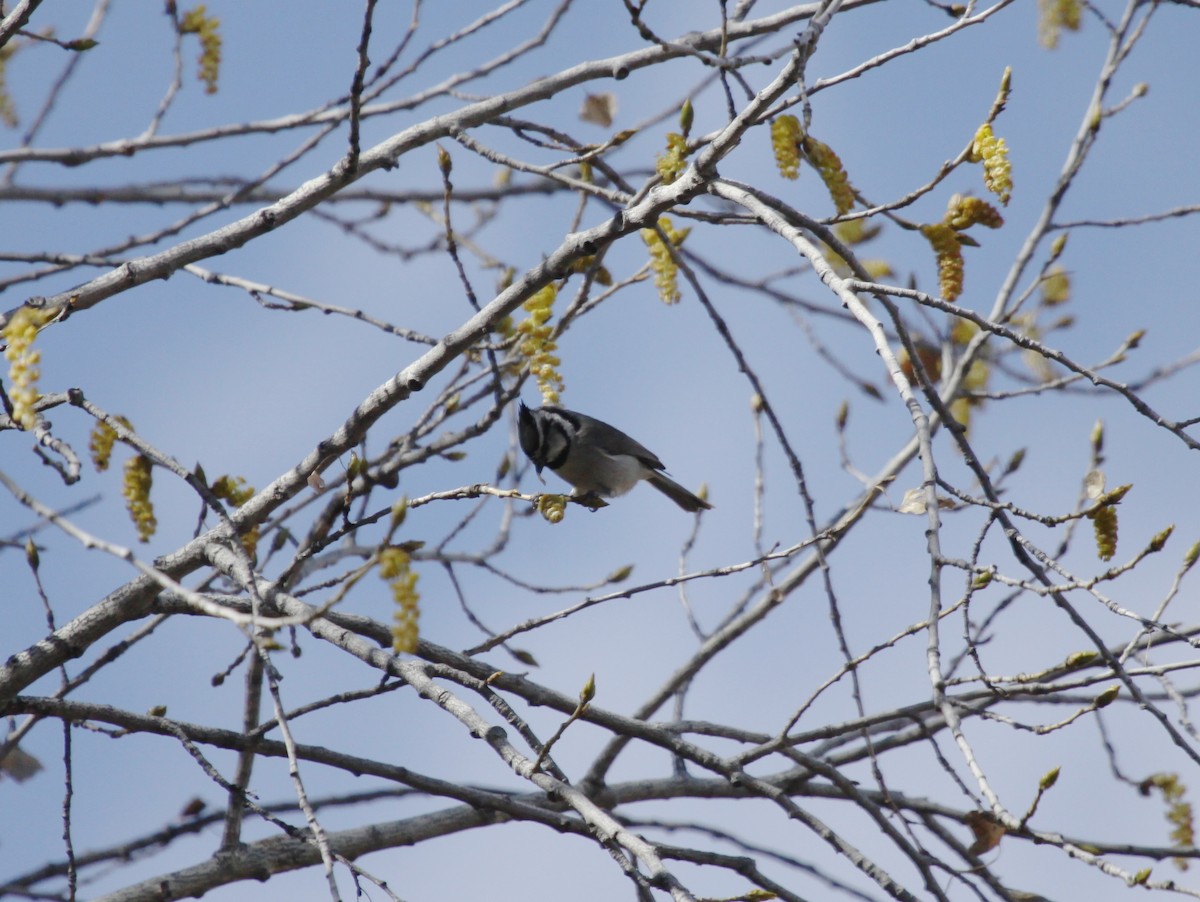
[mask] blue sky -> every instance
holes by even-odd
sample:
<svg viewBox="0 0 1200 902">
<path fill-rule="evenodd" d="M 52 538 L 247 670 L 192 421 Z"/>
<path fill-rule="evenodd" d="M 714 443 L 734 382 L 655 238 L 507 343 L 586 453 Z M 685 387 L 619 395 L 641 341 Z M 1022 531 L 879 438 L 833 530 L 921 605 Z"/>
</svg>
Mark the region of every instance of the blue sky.
<svg viewBox="0 0 1200 902">
<path fill-rule="evenodd" d="M 77 386 L 178 460 L 264 486 L 334 430 L 364 396 L 424 350 L 347 318 L 265 311 L 243 292 L 180 274 L 124 293 L 42 334 L 44 392 Z M 995 129 L 1010 145 L 1015 187 L 1005 226 L 966 250 L 965 306 L 986 313 L 1083 123 L 1107 39 L 1095 16 L 1051 53 L 1037 46 L 1034 4 L 1014 3 L 981 26 L 812 96 L 813 133 L 838 151 L 855 186 L 876 203 L 914 190 L 964 147 L 987 112 L 1005 66 L 1013 67 L 1013 94 Z M 660 305 L 649 280 L 619 293 L 561 338 L 566 404 L 615 423 L 654 450 L 684 485 L 707 483 L 714 505 L 682 567 L 691 572 L 754 556 L 754 437 L 749 385 L 687 288 L 679 306 Z M 1200 529 L 1194 502 L 1194 455 L 1110 393 L 1081 392 L 989 404 L 972 425 L 972 440 L 985 460 L 1030 449 L 1010 487 L 1014 504 L 1050 513 L 1071 510 L 1088 466 L 1090 429 L 1105 420 L 1108 483 L 1136 486 L 1121 508 L 1121 559 L 1173 522 L 1174 543 L 1111 590 L 1121 605 L 1149 616 Z M 755 367 L 803 463 L 819 521 L 832 517 L 860 488 L 841 466 L 833 421 L 843 400 L 851 403 L 846 439 L 856 469 L 873 474 L 911 434 L 911 422 L 862 328 L 829 316 L 801 315 L 833 357 L 885 393 L 881 402 L 862 395 L 812 349 L 795 311 L 713 282 L 711 296 Z M 1150 91 L 1104 124 L 1096 151 L 1061 211 L 1066 219 L 1137 217 L 1196 202 L 1196 14 L 1166 4 L 1114 82 L 1113 100 L 1145 81 Z M 1187 266 L 1200 229 L 1194 216 L 1122 229 L 1074 228 L 1062 264 L 1072 274 L 1074 327 L 1047 340 L 1081 363 L 1099 362 L 1138 328 L 1147 336 L 1112 377 L 1131 382 L 1195 350 L 1200 318 Z M 210 3 L 224 40 L 220 93 L 207 97 L 193 78 L 195 45 L 185 49 L 184 88 L 160 131 L 171 134 L 312 110 L 348 89 L 361 12 L 319 2 Z M 201 266 L 443 335 L 471 313 L 446 255 L 382 255 L 311 214 Z M 366 858 L 403 898 L 550 897 L 572 878 L 578 900 L 614 898 L 628 883 L 589 843 L 514 825 Z M 571 693 L 594 671 L 604 708 L 631 712 L 696 646 L 674 588 L 616 601 L 519 639 L 541 664 L 534 678 Z M 1111 784 L 1092 722 L 1033 738 L 993 723 L 970 728 L 1008 805 L 1019 813 L 1043 772 L 1062 764 L 1065 775 L 1039 810 L 1046 828 L 1138 842 L 1166 842 L 1162 805 Z M 841 664 L 824 594 L 815 582 L 789 599 L 758 638 L 730 649 L 693 686 L 687 716 L 771 732 Z M 632 562 L 637 584 L 675 575 L 692 522 L 646 487 L 599 513 L 572 512 L 560 527 L 520 518 L 500 564 L 522 580 L 579 586 Z M 171 78 L 171 28 L 156 7 L 117 2 L 34 146 L 65 147 L 135 136 L 145 128 Z M 76 848 L 113 843 L 163 823 L 194 794 L 223 805 L 220 793 L 175 745 L 151 738 L 114 739 L 76 730 Z M 210 678 L 239 652 L 242 638 L 229 624 L 172 621 L 79 694 L 139 711 L 164 703 L 173 717 L 234 727 L 240 720 L 240 673 L 215 690 Z M 859 654 L 926 615 L 925 519 L 880 511 L 838 549 L 832 574 L 851 646 Z M 407 692 L 302 720 L 301 741 L 333 745 L 449 778 L 519 787 L 486 747 Z M 108 186 L 218 175 L 256 176 L 300 142 L 291 132 L 118 157 L 76 168 L 26 162 L 12 176 L 16 187 Z M 363 145 L 382 140 L 415 121 L 572 65 L 639 46 L 620 3 L 575 4 L 546 48 L 428 107 L 367 120 Z M 2 251 L 84 253 L 172 223 L 185 207 L 20 203 L 7 198 Z M 44 723 L 23 745 L 48 766 L 34 782 L 0 784 L 0 808 L 23 811 L 20 831 L 0 824 L 0 880 L 61 852 L 61 731 Z M 929 4 L 881 3 L 835 16 L 808 68 L 812 84 L 952 21 Z M 602 141 L 609 132 L 576 119 L 587 90 L 613 91 L 620 103 L 613 131 L 675 108 L 705 73 L 684 63 L 564 92 L 520 114 L 557 124 L 582 140 Z M 98 491 L 104 500 L 73 518 L 84 528 L 131 547 L 137 539 L 120 506 L 120 469 L 67 488 L 29 452 L 26 436 L 0 435 L 0 468 L 44 502 L 61 508 Z M 1035 672 L 1081 648 L 1082 638 L 1044 599 L 1022 598 L 984 654 L 994 673 Z M 45 529 L 42 574 L 60 624 L 133 576 L 128 566 Z M 557 248 L 576 211 L 574 199 L 529 199 L 471 235 L 490 255 L 523 270 Z M 1010 885 L 1061 897 L 1124 898 L 1114 881 L 1044 850 L 1006 841 L 994 870 Z M 750 280 L 798 266 L 793 249 L 750 227 L 694 228 L 687 249 Z M 724 177 L 754 182 L 815 217 L 832 214 L 825 188 L 810 170 L 793 184 L 775 175 L 765 128 L 754 131 L 720 168 Z M 288 705 L 371 685 L 377 677 L 306 637 L 303 658 L 280 660 Z M 535 32 L 552 7 L 534 1 L 496 28 L 438 57 L 389 97 L 417 91 Z M 869 711 L 927 697 L 923 636 L 900 643 L 861 673 Z M 399 491 L 410 496 L 491 479 L 512 435 L 505 421 L 468 448 L 468 458 L 405 471 Z M 496 630 L 578 601 L 585 592 L 538 596 L 470 570 L 463 583 L 476 613 Z M 808 534 L 784 454 L 767 442 L 762 544 L 788 546 Z M 0 552 L 0 582 L 7 605 L 4 656 L 43 636 L 46 621 L 20 554 Z M 454 649 L 479 641 L 438 567 L 422 570 L 422 635 Z M 1145 718 L 1113 712 L 1121 765 L 1132 777 L 1187 765 Z M 9 65 L 5 82 L 28 124 L 66 56 L 50 45 L 24 49 Z M 937 271 L 924 239 L 891 225 L 863 255 L 889 259 L 899 282 L 934 291 Z M 164 554 L 190 538 L 198 508 L 187 490 L 162 475 L 154 488 L 161 531 L 142 555 Z M 818 858 L 813 838 L 750 805 L 728 806 L 744 836 Z M 207 857 L 216 841 L 212 831 L 87 888 L 88 896 Z M 754 582 L 754 573 L 690 584 L 687 598 L 700 623 L 712 627 Z M 433 148 L 422 148 L 366 182 L 386 190 L 438 189 Z M 651 24 L 664 36 L 716 26 L 718 4 L 650 4 Z M 937 769 L 914 751 L 888 765 L 896 784 L 962 805 Z M 950 192 L 984 194 L 977 167 L 964 167 L 903 215 L 922 222 L 940 219 Z M 379 239 L 413 248 L 437 237 L 425 217 L 406 207 L 368 228 Z M 1198 376 L 1189 368 L 1144 396 L 1171 419 L 1193 416 Z M 345 150 L 344 129 L 269 182 L 291 188 L 326 171 Z M 462 518 L 461 506 L 433 505 L 413 513 L 405 529 L 433 544 Z M 594 728 L 576 725 L 555 754 L 572 776 L 586 768 L 600 741 Z M 614 153 L 616 164 L 647 172 L 673 116 Z M 372 60 L 384 59 L 410 17 L 408 6 L 379 4 Z M 497 168 L 449 142 L 457 189 L 489 185 Z M 424 5 L 419 47 L 484 11 Z M 79 284 L 100 268 L 7 287 L 3 307 Z M 947 556 L 966 557 L 982 518 L 967 511 L 946 515 Z M 376 579 L 349 595 L 346 610 L 387 620 L 391 600 Z M 438 384 L 380 421 L 372 449 L 406 429 Z M 254 788 L 264 802 L 292 796 L 283 763 L 259 767 Z M 693 94 L 698 135 L 725 123 L 719 88 Z M 839 315 L 838 303 L 809 275 L 787 276 L 778 285 Z M 91 12 L 81 5 L 38 12 L 65 39 L 80 32 Z M 614 779 L 669 773 L 663 753 L 633 752 Z M 90 423 L 67 408 L 50 413 L 56 431 L 83 452 Z M 452 547 L 463 551 L 488 541 L 502 514 L 494 503 Z M 605 263 L 621 277 L 643 265 L 644 247 L 635 239 L 614 247 Z M 974 485 L 943 435 L 936 441 L 942 473 L 968 491 Z M 321 893 L 315 871 L 273 880 L 272 895 Z M 30 516 L 6 495 L 0 499 L 0 538 L 30 526 Z M 1094 605 L 1087 613 L 1110 642 L 1133 635 L 1134 627 Z M 841 721 L 853 712 L 840 686 L 807 717 Z M 475 137 L 540 162 L 551 159 L 493 128 Z M 816 801 L 812 810 L 862 840 L 861 818 Z M 482 301 L 492 298 L 498 275 L 468 256 L 468 272 Z M 199 236 L 252 212 L 246 205 L 191 225 L 179 238 Z M 368 787 L 310 767 L 315 793 Z M 1090 541 L 1077 541 L 1065 560 L 1083 574 L 1097 571 Z M 414 800 L 377 804 L 375 817 L 392 819 L 431 805 Z M 260 887 L 236 884 L 211 894 L 217 900 L 261 898 Z M 460 867 L 482 848 L 506 873 Z M 894 504 L 921 478 L 911 466 L 888 494 Z M 754 90 L 770 81 L 777 64 L 744 71 Z M 1194 621 L 1188 585 L 1169 620 Z M 558 714 L 527 711 L 541 734 L 553 732 Z M 997 535 L 983 554 L 1015 569 Z M 329 812 L 329 829 L 359 822 L 358 812 Z M 636 810 L 685 819 L 697 812 L 643 805 Z M 1062 532 L 1032 527 L 1029 533 L 1052 549 Z M 1067 709 L 1025 712 L 1032 723 L 1067 715 Z M 869 851 L 902 873 L 889 847 Z M 741 891 L 715 878 L 706 895 Z M 233 756 L 213 751 L 213 763 L 232 772 Z M 610 214 L 590 205 L 583 228 Z M 1116 19 L 1122 5 L 1103 1 L 1096 8 Z M 27 268 L 0 262 L 0 279 Z M 29 689 L 51 694 L 56 675 Z M 785 6 L 758 3 L 756 16 Z"/>
</svg>

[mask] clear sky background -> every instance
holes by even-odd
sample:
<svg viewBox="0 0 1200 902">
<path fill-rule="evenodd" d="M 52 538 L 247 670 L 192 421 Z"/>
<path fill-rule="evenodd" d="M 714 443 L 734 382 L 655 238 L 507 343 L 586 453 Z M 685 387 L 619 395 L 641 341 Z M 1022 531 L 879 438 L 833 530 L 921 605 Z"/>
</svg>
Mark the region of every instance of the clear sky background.
<svg viewBox="0 0 1200 902">
<path fill-rule="evenodd" d="M 350 318 L 266 311 L 244 293 L 182 274 L 123 293 L 41 335 L 43 392 L 75 386 L 189 467 L 241 475 L 260 488 L 300 460 L 372 391 L 423 351 Z M 754 557 L 754 429 L 749 386 L 688 289 L 677 307 L 660 305 L 649 280 L 615 297 L 562 337 L 563 404 L 613 422 L 652 448 L 684 485 L 706 483 L 716 507 L 681 565 L 692 521 L 646 486 L 594 516 L 572 509 L 561 526 L 520 519 L 502 564 L 519 579 L 578 587 L 632 563 L 637 584 Z M 1055 180 L 1085 116 L 1108 39 L 1094 15 L 1050 53 L 1037 44 L 1036 3 L 1015 2 L 983 25 L 812 97 L 813 134 L 837 150 L 854 185 L 875 203 L 913 191 L 965 146 L 991 106 L 1004 67 L 1013 67 L 1012 96 L 995 129 L 1010 146 L 1015 187 L 1005 226 L 966 250 L 965 306 L 985 313 Z M 1121 510 L 1121 561 L 1170 523 L 1175 539 L 1115 590 L 1120 605 L 1149 616 L 1199 531 L 1195 455 L 1110 393 L 1080 391 L 986 406 L 972 429 L 977 449 L 1002 461 L 1028 447 L 1012 501 L 1043 512 L 1070 511 L 1087 468 L 1092 424 L 1105 420 L 1108 484 L 1135 483 Z M 873 474 L 911 435 L 911 421 L 867 338 L 811 275 L 781 276 L 778 285 L 833 312 L 823 317 L 708 282 L 713 299 L 755 366 L 803 462 L 820 523 L 834 516 L 861 486 L 841 465 L 833 421 L 843 400 L 851 405 L 846 441 L 855 468 Z M 1146 82 L 1150 91 L 1105 123 L 1092 160 L 1072 189 L 1060 219 L 1132 218 L 1200 202 L 1197 11 L 1165 3 L 1115 82 L 1114 99 Z M 1146 338 L 1111 377 L 1133 383 L 1197 350 L 1200 318 L 1191 264 L 1200 242 L 1195 215 L 1123 229 L 1074 228 L 1062 263 L 1072 276 L 1074 326 L 1047 339 L 1080 363 L 1101 362 L 1139 328 Z M 361 24 L 359 4 L 210 1 L 224 40 L 219 94 L 206 96 L 193 76 L 195 44 L 186 47 L 183 92 L 160 128 L 169 135 L 313 110 L 349 89 Z M 253 244 L 200 265 L 441 336 L 471 313 L 447 256 L 381 254 L 318 216 L 306 215 Z M 78 168 L 25 162 L 0 189 L 0 253 L 85 253 L 163 227 L 183 206 L 20 202 L 16 189 L 107 186 L 261 172 L 300 142 L 291 132 L 113 158 Z M 628 880 L 588 843 L 519 824 L 370 856 L 363 863 L 406 899 L 569 898 L 583 902 L 628 897 Z M 677 590 L 665 589 L 602 607 L 519 639 L 541 664 L 533 678 L 571 693 L 594 671 L 603 707 L 628 713 L 696 646 Z M 1064 775 L 1038 812 L 1044 828 L 1149 844 L 1168 842 L 1162 803 L 1111 783 L 1093 718 L 1040 738 L 989 723 L 971 731 L 1013 811 L 1052 766 Z M 157 5 L 117 0 L 34 145 L 81 146 L 140 134 L 172 78 L 172 31 Z M 726 653 L 693 688 L 688 716 L 772 732 L 842 661 L 816 581 L 778 610 L 765 634 Z M 75 848 L 104 846 L 154 829 L 197 795 L 220 807 L 224 797 L 172 741 L 75 731 Z M 217 689 L 210 682 L 242 646 L 233 626 L 177 617 L 78 696 L 235 728 L 241 720 L 241 671 Z M 519 787 L 484 743 L 467 743 L 460 726 L 405 691 L 305 719 L 300 741 L 332 745 L 446 778 Z M 882 512 L 838 549 L 833 576 L 853 651 L 861 653 L 926 616 L 925 518 Z M 697 63 L 568 90 L 524 112 L 591 142 L 669 113 L 616 153 L 616 162 L 649 168 L 682 98 L 691 94 L 697 135 L 724 124 L 724 98 Z M 584 61 L 630 51 L 641 43 L 620 2 L 574 3 L 547 47 L 425 109 L 366 120 L 364 148 L 425 117 Z M 47 770 L 28 783 L 0 782 L 0 881 L 61 855 L 61 730 L 46 722 L 22 744 Z M 906 0 L 836 15 L 808 69 L 810 84 L 951 23 L 934 5 Z M 132 547 L 137 536 L 121 509 L 119 466 L 68 489 L 30 453 L 26 435 L 0 434 L 0 468 L 43 502 L 61 508 L 98 493 L 102 500 L 73 517 L 84 529 Z M 129 566 L 44 529 L 43 576 L 60 624 L 134 576 Z M 1087 646 L 1048 603 L 1024 597 L 986 663 L 997 674 L 1037 671 Z M 574 200 L 528 200 L 471 235 L 489 255 L 521 269 L 537 265 L 570 226 Z M 1004 842 L 995 868 L 1007 884 L 1061 898 L 1125 898 L 1115 881 L 1026 843 Z M 798 266 L 793 249 L 750 228 L 694 229 L 687 249 L 750 280 Z M 371 685 L 378 677 L 303 636 L 304 657 L 280 659 L 288 705 Z M 21 553 L 0 547 L 1 658 L 43 637 L 46 622 Z M 795 184 L 778 178 L 762 128 L 721 166 L 721 175 L 759 184 L 816 217 L 833 213 L 824 187 L 810 170 Z M 532 1 L 497 27 L 435 59 L 394 97 L 437 82 L 536 32 L 553 5 Z M 869 712 L 928 697 L 923 636 L 901 643 L 861 675 Z M 471 446 L 467 458 L 406 470 L 399 491 L 410 496 L 490 480 L 513 435 L 506 421 Z M 1188 762 L 1144 716 L 1112 711 L 1120 767 L 1132 778 L 1174 769 L 1200 787 Z M 494 630 L 567 606 L 588 593 L 534 595 L 472 571 L 463 578 L 476 613 Z M 0 140 L 15 149 L 68 56 L 50 44 L 22 49 L 4 76 L 23 123 Z M 778 443 L 767 442 L 763 544 L 789 546 L 809 534 Z M 439 569 L 422 570 L 422 636 L 456 650 L 480 641 Z M 862 255 L 891 261 L 898 282 L 936 291 L 934 257 L 921 237 L 891 226 Z M 818 841 L 755 803 L 729 804 L 731 821 L 751 840 L 819 859 Z M 143 557 L 172 551 L 191 536 L 198 509 L 189 491 L 164 476 L 154 486 L 160 528 Z M 214 829 L 85 888 L 87 897 L 205 858 L 218 840 Z M 105 268 L 9 284 L 29 264 L 0 261 L 4 309 L 72 287 Z M 710 629 L 754 582 L 755 572 L 690 587 L 690 609 Z M 210 899 L 315 898 L 325 891 L 315 871 L 217 890 Z M 366 182 L 385 190 L 439 190 L 434 150 L 426 146 Z M 664 36 L 717 26 L 717 3 L 652 2 L 650 22 Z M 1173 420 L 1197 415 L 1198 372 L 1188 368 L 1144 397 Z M 368 228 L 381 242 L 424 247 L 438 232 L 407 206 Z M 419 48 L 482 14 L 488 4 L 423 4 Z M 292 188 L 331 167 L 345 151 L 344 128 L 269 184 Z M 983 195 L 978 167 L 964 167 L 904 215 L 935 222 L 953 191 Z M 379 3 L 372 60 L 385 59 L 412 14 L 408 4 Z M 915 755 L 888 765 L 903 790 L 946 793 L 944 778 Z M 568 774 L 581 773 L 597 750 L 598 733 L 578 724 L 555 754 Z M 490 186 L 497 168 L 448 143 L 458 190 Z M 405 527 L 433 544 L 461 519 L 462 508 L 431 504 Z M 577 119 L 585 93 L 612 90 L 620 105 L 611 131 Z M 284 761 L 257 768 L 254 788 L 263 803 L 293 798 Z M 64 40 L 82 32 L 92 9 L 74 3 L 38 12 Z M 344 608 L 387 621 L 392 603 L 382 582 L 355 591 Z M 968 556 L 979 516 L 947 514 L 948 557 Z M 638 752 L 617 767 L 612 779 L 670 773 L 667 755 Z M 91 423 L 65 407 L 50 413 L 56 431 L 83 453 Z M 381 785 L 308 768 L 311 793 L 361 791 Z M 424 409 L 420 395 L 376 426 L 375 451 Z M 612 272 L 627 276 L 645 261 L 641 242 L 624 241 L 605 260 Z M 834 690 L 808 715 L 814 724 L 853 716 L 847 692 Z M 30 514 L 5 493 L 0 499 L 0 539 L 31 526 Z M 816 814 L 869 843 L 861 815 L 813 801 Z M 843 367 L 883 391 L 882 402 L 856 391 L 808 340 L 808 329 Z M 1134 626 L 1095 607 L 1088 614 L 1109 642 L 1133 635 Z M 494 502 L 455 547 L 484 544 L 502 513 Z M 938 461 L 948 479 L 970 490 L 970 477 L 943 437 Z M 173 241 L 205 233 L 252 211 L 247 204 L 192 225 Z M 371 817 L 398 818 L 442 803 L 386 800 Z M 1097 571 L 1090 541 L 1078 542 L 1066 560 L 1084 574 Z M 1187 584 L 1168 621 L 1196 622 L 1196 597 Z M 491 299 L 497 275 L 468 262 L 480 299 Z M 548 162 L 494 128 L 478 139 Z M 322 821 L 331 830 L 362 821 L 361 812 L 331 810 Z M 921 479 L 914 465 L 889 493 L 894 505 Z M 690 817 L 689 809 L 642 805 L 636 815 Z M 530 712 L 542 736 L 554 731 L 558 714 Z M 758 90 L 779 64 L 744 70 Z M 234 756 L 213 750 L 212 761 L 232 774 Z M 1116 19 L 1124 4 L 1100 0 L 1094 6 Z M 343 205 L 332 212 L 359 217 L 370 207 Z M 1029 710 L 1031 723 L 1070 713 Z M 869 849 L 901 871 L 889 848 Z M 1030 530 L 1051 548 L 1057 532 Z M 29 690 L 53 693 L 56 675 Z M 583 228 L 607 214 L 590 206 Z M 757 3 L 755 17 L 786 5 Z M 995 536 L 995 557 L 1014 569 Z"/>
</svg>

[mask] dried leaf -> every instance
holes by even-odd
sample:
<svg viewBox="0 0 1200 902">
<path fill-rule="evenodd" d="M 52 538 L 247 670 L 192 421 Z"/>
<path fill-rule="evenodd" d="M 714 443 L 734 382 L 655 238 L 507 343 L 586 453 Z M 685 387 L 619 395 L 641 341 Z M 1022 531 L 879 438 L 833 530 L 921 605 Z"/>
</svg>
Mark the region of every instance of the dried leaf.
<svg viewBox="0 0 1200 902">
<path fill-rule="evenodd" d="M 207 806 L 207 802 L 198 796 L 190 799 L 180 811 L 180 818 L 186 820 L 196 817 L 201 814 Z"/>
<path fill-rule="evenodd" d="M 924 514 L 927 509 L 924 488 L 917 487 L 907 490 L 900 505 L 896 511 L 904 514 Z M 939 510 L 954 510 L 959 508 L 959 503 L 944 496 L 937 496 L 937 502 Z"/>
<path fill-rule="evenodd" d="M 35 757 L 21 750 L 18 746 L 14 746 L 0 761 L 0 779 L 6 774 L 19 783 L 29 779 L 43 768 L 41 762 Z"/>
<path fill-rule="evenodd" d="M 967 812 L 966 821 L 976 839 L 969 848 L 970 854 L 979 855 L 995 849 L 1005 833 L 1005 829 L 992 814 L 979 811 Z"/>
<path fill-rule="evenodd" d="M 615 95 L 609 91 L 604 93 L 586 95 L 579 116 L 581 120 L 599 125 L 606 128 L 611 126 L 617 111 L 617 100 Z"/>
<path fill-rule="evenodd" d="M 539 666 L 534 656 L 528 651 L 521 649 L 510 648 L 509 650 L 515 659 L 526 666 L 535 667 Z"/>
</svg>

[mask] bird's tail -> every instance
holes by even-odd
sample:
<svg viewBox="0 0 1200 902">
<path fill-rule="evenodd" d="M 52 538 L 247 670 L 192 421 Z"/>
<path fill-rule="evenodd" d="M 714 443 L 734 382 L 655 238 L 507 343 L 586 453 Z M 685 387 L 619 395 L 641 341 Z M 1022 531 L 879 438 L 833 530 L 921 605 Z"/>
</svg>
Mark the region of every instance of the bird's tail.
<svg viewBox="0 0 1200 902">
<path fill-rule="evenodd" d="M 688 512 L 711 509 L 712 505 L 691 492 L 662 473 L 655 473 L 647 477 L 648 482 L 676 503 L 679 507 Z"/>
</svg>

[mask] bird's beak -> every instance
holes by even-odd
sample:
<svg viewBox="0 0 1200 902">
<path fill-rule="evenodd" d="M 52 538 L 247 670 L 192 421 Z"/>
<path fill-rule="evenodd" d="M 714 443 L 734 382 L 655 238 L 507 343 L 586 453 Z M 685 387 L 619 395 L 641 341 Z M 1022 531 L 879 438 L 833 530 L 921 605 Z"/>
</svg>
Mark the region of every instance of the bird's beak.
<svg viewBox="0 0 1200 902">
<path fill-rule="evenodd" d="M 535 469 L 537 477 L 542 484 L 545 485 L 545 481 L 542 473 L 543 465 L 535 464 Z"/>
</svg>

